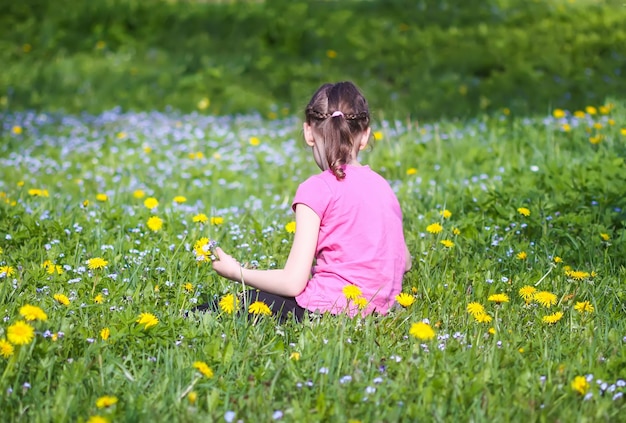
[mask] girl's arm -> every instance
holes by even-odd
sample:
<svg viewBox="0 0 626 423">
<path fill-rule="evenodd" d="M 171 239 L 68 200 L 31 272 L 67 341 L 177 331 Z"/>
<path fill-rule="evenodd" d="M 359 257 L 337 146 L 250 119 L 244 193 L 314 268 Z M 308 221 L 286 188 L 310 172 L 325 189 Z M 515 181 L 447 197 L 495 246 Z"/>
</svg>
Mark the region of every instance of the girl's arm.
<svg viewBox="0 0 626 423">
<path fill-rule="evenodd" d="M 405 273 L 409 271 L 411 269 L 412 265 L 412 259 L 408 246 L 407 247 L 405 243 L 405 250 L 406 260 L 405 269 Z"/>
<path fill-rule="evenodd" d="M 296 230 L 292 246 L 284 268 L 280 269 L 265 270 L 245 269 L 231 256 L 226 253 L 220 248 L 215 248 L 218 259 L 213 262 L 213 268 L 220 275 L 231 280 L 241 282 L 242 278 L 245 284 L 269 293 L 290 297 L 295 297 L 303 291 L 310 277 L 311 266 L 314 258 L 320 226 L 320 218 L 311 208 L 299 202 L 296 206 Z"/>
</svg>

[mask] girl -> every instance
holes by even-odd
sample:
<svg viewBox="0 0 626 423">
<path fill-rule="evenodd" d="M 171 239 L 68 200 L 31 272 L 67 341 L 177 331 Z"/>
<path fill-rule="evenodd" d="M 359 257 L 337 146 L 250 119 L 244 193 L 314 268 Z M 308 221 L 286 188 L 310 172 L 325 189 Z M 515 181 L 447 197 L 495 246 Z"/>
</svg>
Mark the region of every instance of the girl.
<svg viewBox="0 0 626 423">
<path fill-rule="evenodd" d="M 218 247 L 213 267 L 218 274 L 234 281 L 239 281 L 257 289 L 251 296 L 267 304 L 283 320 L 291 313 L 299 321 L 306 311 L 336 314 L 346 312 L 353 317 L 356 313 L 368 314 L 374 312 L 385 314 L 395 302 L 395 296 L 401 292 L 403 275 L 411 266 L 411 257 L 404 241 L 400 204 L 388 183 L 368 166 L 358 163 L 358 152 L 367 146 L 370 134 L 370 120 L 367 102 L 355 85 L 350 82 L 341 82 L 336 84 L 324 84 L 316 91 L 305 110 L 304 139 L 322 173 L 310 177 L 298 187 L 292 206 L 295 212 L 296 230 L 292 246 L 284 269 L 263 270 L 247 269 Z"/>
</svg>

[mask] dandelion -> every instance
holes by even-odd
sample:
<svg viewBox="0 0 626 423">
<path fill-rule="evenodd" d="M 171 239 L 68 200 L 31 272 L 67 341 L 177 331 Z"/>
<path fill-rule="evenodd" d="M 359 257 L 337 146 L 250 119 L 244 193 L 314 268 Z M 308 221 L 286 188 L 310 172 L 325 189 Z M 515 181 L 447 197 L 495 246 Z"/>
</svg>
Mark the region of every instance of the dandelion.
<svg viewBox="0 0 626 423">
<path fill-rule="evenodd" d="M 445 219 L 446 219 L 450 218 L 452 214 L 449 210 L 445 209 L 439 212 L 439 214 Z"/>
<path fill-rule="evenodd" d="M 326 55 L 329 59 L 333 59 L 337 57 L 337 52 L 334 50 L 330 49 L 326 51 Z"/>
<path fill-rule="evenodd" d="M 87 421 L 87 423 L 109 423 L 109 421 L 107 418 L 97 415 L 93 415 L 92 417 L 91 415 Z"/>
<path fill-rule="evenodd" d="M 590 277 L 590 273 L 589 272 L 581 271 L 571 271 L 569 270 L 565 272 L 566 276 L 570 277 L 570 278 L 578 281 L 583 280 Z"/>
<path fill-rule="evenodd" d="M 533 298 L 534 301 L 547 308 L 550 308 L 551 306 L 556 304 L 557 300 L 557 296 L 551 292 L 545 291 L 541 291 L 534 293 Z"/>
<path fill-rule="evenodd" d="M 572 389 L 582 395 L 584 395 L 589 391 L 590 387 L 590 385 L 585 376 L 576 376 L 571 383 L 571 385 Z"/>
<path fill-rule="evenodd" d="M 0 354 L 3 358 L 7 358 L 11 357 L 14 353 L 14 348 L 12 344 L 4 339 L 0 339 Z"/>
<path fill-rule="evenodd" d="M 565 117 L 565 111 L 561 109 L 555 109 L 553 112 L 553 114 L 554 118 L 559 119 Z"/>
<path fill-rule="evenodd" d="M 4 266 L 0 266 L 0 277 L 9 277 L 15 275 L 15 269 L 11 266 L 6 265 Z"/>
<path fill-rule="evenodd" d="M 88 260 L 87 261 L 87 265 L 90 270 L 98 270 L 102 269 L 108 265 L 108 261 L 100 257 L 95 257 Z"/>
<path fill-rule="evenodd" d="M 139 189 L 133 192 L 133 197 L 137 199 L 141 199 L 141 198 L 145 197 L 145 192 L 143 190 Z"/>
<path fill-rule="evenodd" d="M 534 293 L 536 292 L 536 288 L 532 286 L 528 285 L 521 287 L 518 292 L 521 298 L 525 300 L 526 303 L 529 303 L 533 298 Z"/>
<path fill-rule="evenodd" d="M 529 209 L 525 207 L 521 207 L 517 209 L 517 210 L 519 214 L 526 217 L 530 216 L 531 213 Z"/>
<path fill-rule="evenodd" d="M 108 199 L 108 195 L 103 193 L 98 193 L 96 196 L 96 200 L 100 202 L 106 202 Z"/>
<path fill-rule="evenodd" d="M 599 144 L 603 139 L 603 136 L 601 135 L 598 135 L 590 137 L 589 138 L 588 140 L 590 144 L 595 145 Z"/>
<path fill-rule="evenodd" d="M 285 225 L 285 230 L 289 233 L 295 233 L 296 229 L 296 223 L 295 221 L 291 221 Z"/>
<path fill-rule="evenodd" d="M 492 321 L 492 317 L 489 314 L 485 313 L 478 313 L 473 315 L 474 319 L 479 323 L 489 323 Z"/>
<path fill-rule="evenodd" d="M 495 335 L 496 333 L 496 329 L 494 327 L 490 327 L 492 328 L 489 328 L 488 333 L 492 335 Z"/>
<path fill-rule="evenodd" d="M 110 329 L 108 328 L 103 328 L 100 332 L 100 336 L 103 341 L 107 341 L 109 339 L 110 335 Z"/>
<path fill-rule="evenodd" d="M 409 334 L 418 339 L 423 340 L 430 340 L 435 337 L 435 333 L 431 326 L 424 322 L 416 322 L 418 323 L 413 323 L 409 331 Z"/>
<path fill-rule="evenodd" d="M 359 308 L 357 309 L 362 310 L 367 307 L 368 303 L 367 299 L 363 297 L 359 297 L 355 299 L 354 298 L 353 303 Z"/>
<path fill-rule="evenodd" d="M 173 199 L 174 202 L 178 204 L 181 204 L 186 202 L 187 200 L 187 198 L 183 196 L 175 196 Z"/>
<path fill-rule="evenodd" d="M 542 317 L 542 321 L 547 324 L 554 324 L 558 322 L 563 317 L 563 313 L 561 312 L 556 312 L 556 313 Z"/>
<path fill-rule="evenodd" d="M 404 307 L 408 307 L 412 305 L 415 301 L 415 297 L 409 294 L 405 293 L 401 293 L 397 295 L 396 295 L 395 299 L 400 305 Z"/>
<path fill-rule="evenodd" d="M 384 137 L 384 135 L 382 131 L 375 131 L 373 134 L 374 140 L 377 141 L 381 141 Z"/>
<path fill-rule="evenodd" d="M 626 136 L 626 126 L 625 128 L 621 128 L 620 131 L 620 132 L 622 136 Z"/>
<path fill-rule="evenodd" d="M 526 260 L 527 258 L 527 253 L 523 251 L 520 251 L 516 256 L 518 260 Z"/>
<path fill-rule="evenodd" d="M 553 260 L 555 262 L 553 263 L 559 264 L 557 263 L 562 263 L 562 258 L 558 256 L 555 256 Z"/>
<path fill-rule="evenodd" d="M 250 314 L 261 315 L 265 315 L 269 316 L 273 313 L 272 312 L 268 305 L 261 301 L 255 301 L 249 306 L 248 311 Z"/>
<path fill-rule="evenodd" d="M 349 285 L 344 286 L 342 290 L 343 293 L 346 299 L 350 300 L 354 300 L 362 295 L 362 292 L 360 288 L 355 285 L 351 284 L 347 284 Z"/>
<path fill-rule="evenodd" d="M 193 406 L 196 403 L 198 394 L 194 391 L 191 391 L 187 396 L 187 397 L 189 404 Z"/>
<path fill-rule="evenodd" d="M 213 377 L 214 375 L 213 371 L 212 370 L 205 362 L 201 361 L 197 361 L 193 363 L 193 368 L 194 368 L 199 371 L 202 375 L 209 379 Z"/>
<path fill-rule="evenodd" d="M 260 139 L 257 137 L 253 137 L 255 136 L 251 137 L 250 136 L 249 141 L 250 145 L 254 146 L 258 146 L 260 143 Z"/>
<path fill-rule="evenodd" d="M 561 128 L 563 132 L 570 132 L 571 130 L 571 125 L 567 123 L 565 123 L 561 125 Z"/>
<path fill-rule="evenodd" d="M 453 241 L 446 239 L 445 240 L 441 240 L 440 242 L 443 246 L 447 248 L 451 248 L 455 245 Z"/>
<path fill-rule="evenodd" d="M 100 397 L 96 400 L 96 407 L 100 409 L 110 407 L 114 405 L 118 402 L 118 398 L 114 396 L 105 395 Z"/>
<path fill-rule="evenodd" d="M 30 325 L 24 321 L 19 321 L 12 325 L 7 328 L 7 336 L 8 340 L 11 344 L 18 345 L 24 345 L 29 343 L 33 340 L 34 336 L 34 328 Z"/>
<path fill-rule="evenodd" d="M 102 304 L 104 300 L 104 298 L 102 294 L 99 294 L 93 299 L 94 303 L 98 304 Z"/>
<path fill-rule="evenodd" d="M 582 314 L 583 313 L 593 313 L 595 309 L 593 305 L 588 301 L 585 301 L 581 302 L 577 302 L 574 307 L 575 310 Z"/>
<path fill-rule="evenodd" d="M 597 113 L 597 109 L 595 107 L 591 106 L 587 106 L 585 109 L 586 113 L 590 115 L 596 115 Z"/>
<path fill-rule="evenodd" d="M 225 218 L 217 216 L 212 216 L 210 219 L 210 224 L 213 225 L 219 225 L 223 224 Z"/>
<path fill-rule="evenodd" d="M 196 223 L 205 223 L 209 221 L 209 219 L 207 215 L 203 213 L 199 213 L 192 218 L 192 221 Z"/>
<path fill-rule="evenodd" d="M 412 167 L 410 168 L 408 168 L 406 172 L 406 175 L 409 176 L 415 175 L 417 173 L 417 169 Z"/>
<path fill-rule="evenodd" d="M 509 298 L 508 295 L 501 293 L 497 294 L 493 294 L 488 297 L 488 301 L 491 301 L 500 304 L 500 303 L 509 302 Z"/>
<path fill-rule="evenodd" d="M 453 228 L 452 231 L 453 235 L 457 236 L 461 234 L 461 231 L 457 228 Z"/>
<path fill-rule="evenodd" d="M 472 302 L 468 304 L 466 308 L 467 312 L 473 316 L 475 316 L 478 314 L 484 314 L 486 313 L 484 308 L 480 303 L 476 302 Z"/>
<path fill-rule="evenodd" d="M 140 314 L 136 321 L 139 325 L 144 325 L 144 329 L 146 330 L 158 324 L 159 322 L 158 318 L 154 315 L 155 314 L 145 312 Z"/>
<path fill-rule="evenodd" d="M 61 293 L 56 293 L 58 294 L 54 294 L 53 297 L 57 302 L 65 306 L 67 306 L 71 303 L 70 302 L 69 298 L 65 295 Z"/>
<path fill-rule="evenodd" d="M 200 100 L 199 100 L 197 104 L 197 108 L 200 110 L 206 110 L 210 105 L 210 99 L 207 97 L 205 97 Z"/>
<path fill-rule="evenodd" d="M 147 227 L 154 232 L 158 231 L 162 228 L 163 224 L 163 220 L 157 216 L 153 216 L 148 219 L 147 223 Z"/>
<path fill-rule="evenodd" d="M 290 354 L 289 359 L 295 361 L 299 361 L 301 357 L 301 354 L 299 352 L 295 352 L 295 351 Z"/>
<path fill-rule="evenodd" d="M 12 128 L 12 133 L 16 135 L 19 135 L 23 133 L 23 129 L 22 127 L 18 125 L 14 125 Z"/>
<path fill-rule="evenodd" d="M 19 309 L 19 314 L 25 318 L 25 320 L 30 321 L 36 320 L 43 321 L 47 321 L 47 316 L 45 312 L 40 308 L 36 306 L 26 304 Z"/>
<path fill-rule="evenodd" d="M 438 223 L 435 223 L 431 224 L 426 227 L 426 231 L 432 234 L 436 234 L 440 233 L 443 229 L 443 227 Z"/>
<path fill-rule="evenodd" d="M 607 242 L 611 239 L 609 234 L 607 233 L 601 233 L 600 236 L 601 237 L 603 241 Z"/>
<path fill-rule="evenodd" d="M 190 292 L 194 289 L 193 284 L 192 284 L 189 282 L 188 282 L 184 284 L 183 287 L 185 291 Z"/>
<path fill-rule="evenodd" d="M 144 201 L 144 205 L 146 208 L 151 210 L 157 208 L 159 203 L 157 199 L 153 197 L 149 197 Z"/>
</svg>

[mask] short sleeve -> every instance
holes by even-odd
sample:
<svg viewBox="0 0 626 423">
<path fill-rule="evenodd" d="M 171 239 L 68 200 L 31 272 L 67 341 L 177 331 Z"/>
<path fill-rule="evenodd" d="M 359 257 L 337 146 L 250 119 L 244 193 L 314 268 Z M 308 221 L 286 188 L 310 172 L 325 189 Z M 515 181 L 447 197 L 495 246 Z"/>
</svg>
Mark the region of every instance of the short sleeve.
<svg viewBox="0 0 626 423">
<path fill-rule="evenodd" d="M 309 207 L 322 219 L 323 219 L 329 204 L 331 196 L 331 190 L 325 181 L 317 175 L 312 177 L 311 177 L 299 185 L 292 203 L 292 209 L 295 210 L 296 204 L 303 204 Z"/>
</svg>

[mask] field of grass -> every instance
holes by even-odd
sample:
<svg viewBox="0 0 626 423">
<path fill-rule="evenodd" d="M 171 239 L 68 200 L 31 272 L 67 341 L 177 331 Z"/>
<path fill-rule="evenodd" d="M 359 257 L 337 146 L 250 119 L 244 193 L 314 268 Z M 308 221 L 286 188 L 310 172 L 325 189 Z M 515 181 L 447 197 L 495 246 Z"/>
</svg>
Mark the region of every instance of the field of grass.
<svg viewBox="0 0 626 423">
<path fill-rule="evenodd" d="M 568 421 L 620 421 L 626 410 L 626 285 L 626 182 L 625 173 L 626 107 L 618 101 L 534 118 L 519 118 L 502 114 L 461 122 L 440 121 L 425 125 L 409 121 L 375 120 L 375 147 L 361 158 L 389 180 L 402 203 L 408 244 L 415 264 L 405 280 L 404 291 L 413 303 L 380 317 L 355 318 L 322 316 L 302 324 L 282 323 L 263 315 L 248 323 L 246 313 L 184 316 L 193 305 L 241 291 L 241 287 L 219 278 L 194 251 L 202 237 L 213 239 L 239 259 L 267 268 L 284 264 L 292 235 L 286 228 L 293 218 L 289 205 L 298 183 L 317 170 L 301 139 L 299 118 L 265 120 L 256 115 L 214 117 L 198 114 L 111 111 L 94 116 L 26 112 L 4 113 L 0 152 L 0 294 L 3 322 L 0 326 L 0 405 L 4 421 L 219 421 Z"/>
</svg>

